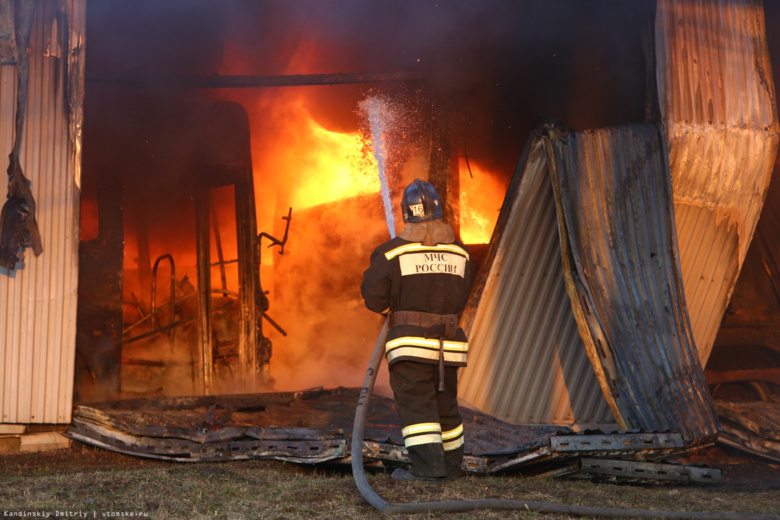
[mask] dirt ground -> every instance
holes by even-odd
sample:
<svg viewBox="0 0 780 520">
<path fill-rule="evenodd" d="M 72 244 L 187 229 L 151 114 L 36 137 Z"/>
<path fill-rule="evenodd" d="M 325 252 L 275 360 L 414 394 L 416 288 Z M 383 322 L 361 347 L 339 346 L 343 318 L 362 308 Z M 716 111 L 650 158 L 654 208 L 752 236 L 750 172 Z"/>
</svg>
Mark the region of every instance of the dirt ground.
<svg viewBox="0 0 780 520">
<path fill-rule="evenodd" d="M 38 469 L 56 473 L 67 473 L 84 470 L 97 469 L 126 469 L 150 465 L 163 465 L 171 463 L 125 455 L 85 445 L 74 440 L 70 449 L 33 454 L 12 454 L 0 455 L 0 476 L 8 475 L 18 471 L 35 473 Z M 670 462 L 716 468 L 722 470 L 722 482 L 716 486 L 724 491 L 759 490 L 776 490 L 780 502 L 780 462 L 755 456 L 728 446 L 717 444 L 672 460 Z"/>
<path fill-rule="evenodd" d="M 51 518 L 81 511 L 90 512 L 87 517 L 126 514 L 163 519 L 190 518 L 268 519 L 307 520 L 312 518 L 347 519 L 383 518 L 358 494 L 348 466 L 327 467 L 299 465 L 275 461 L 258 460 L 238 462 L 181 464 L 140 458 L 108 451 L 74 442 L 72 448 L 44 453 L 0 455 L 0 515 L 11 512 L 34 513 L 49 512 Z M 671 511 L 697 511 L 763 514 L 780 519 L 780 463 L 756 457 L 725 446 L 714 445 L 670 462 L 709 466 L 722 469 L 722 483 L 706 485 L 596 483 L 582 480 L 524 478 L 520 475 L 490 476 L 470 475 L 439 490 L 417 489 L 415 485 L 395 482 L 384 471 L 369 474 L 369 484 L 389 502 L 427 501 L 496 498 L 560 503 L 572 505 Z M 539 515 L 524 511 L 475 511 L 468 514 L 429 513 L 404 517 L 413 519 L 448 518 L 490 519 L 497 518 L 526 518 Z M 567 515 L 545 514 L 544 519 L 569 519 Z"/>
</svg>

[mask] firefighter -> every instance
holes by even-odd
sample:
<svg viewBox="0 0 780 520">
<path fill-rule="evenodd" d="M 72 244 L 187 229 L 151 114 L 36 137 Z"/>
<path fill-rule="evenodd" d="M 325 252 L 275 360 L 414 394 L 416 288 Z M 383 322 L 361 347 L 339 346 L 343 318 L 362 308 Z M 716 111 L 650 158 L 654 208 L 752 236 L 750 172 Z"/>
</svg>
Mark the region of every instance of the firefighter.
<svg viewBox="0 0 780 520">
<path fill-rule="evenodd" d="M 465 333 L 458 325 L 459 315 L 464 309 L 472 283 L 472 264 L 469 251 L 455 236 L 453 229 L 443 221 L 440 197 L 432 184 L 417 179 L 404 190 L 401 205 L 405 226 L 399 235 L 376 248 L 371 255 L 370 265 L 364 273 L 361 291 L 367 307 L 388 317 L 390 326 L 385 347 L 394 397 L 402 428 L 403 439 L 411 461 L 411 469 L 397 468 L 392 475 L 394 479 L 439 482 L 444 479 L 454 479 L 460 475 L 464 445 L 463 428 L 457 401 L 457 368 L 466 366 L 468 345 Z"/>
</svg>

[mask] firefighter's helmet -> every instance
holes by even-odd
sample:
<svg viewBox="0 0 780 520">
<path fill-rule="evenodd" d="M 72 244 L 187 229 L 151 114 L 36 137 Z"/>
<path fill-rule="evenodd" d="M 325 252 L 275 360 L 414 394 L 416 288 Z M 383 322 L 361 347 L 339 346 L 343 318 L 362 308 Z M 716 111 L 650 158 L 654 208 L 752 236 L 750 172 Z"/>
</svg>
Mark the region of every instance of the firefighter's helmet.
<svg viewBox="0 0 780 520">
<path fill-rule="evenodd" d="M 439 196 L 433 185 L 427 182 L 416 179 L 413 183 L 409 184 L 404 191 L 401 204 L 404 223 L 419 223 L 438 219 L 442 217 L 441 204 Z"/>
</svg>

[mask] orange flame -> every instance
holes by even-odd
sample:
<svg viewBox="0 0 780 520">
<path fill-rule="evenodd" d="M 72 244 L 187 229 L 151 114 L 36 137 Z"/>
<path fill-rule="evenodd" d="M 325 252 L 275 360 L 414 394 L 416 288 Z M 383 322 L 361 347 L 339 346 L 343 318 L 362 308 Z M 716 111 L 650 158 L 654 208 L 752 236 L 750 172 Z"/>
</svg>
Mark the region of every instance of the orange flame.
<svg viewBox="0 0 780 520">
<path fill-rule="evenodd" d="M 291 189 L 289 193 L 289 203 L 296 211 L 322 204 L 356 196 L 378 192 L 380 188 L 376 161 L 371 153 L 369 144 L 359 132 L 344 133 L 328 130 L 313 119 L 306 109 L 302 99 L 294 97 L 276 108 L 285 114 L 276 121 L 283 121 L 283 128 L 279 131 L 277 144 L 260 166 L 263 171 L 274 171 L 283 176 Z"/>
<path fill-rule="evenodd" d="M 321 204 L 368 193 L 374 193 L 380 190 L 379 178 L 377 174 L 377 163 L 373 156 L 365 152 L 367 148 L 363 139 L 358 133 L 341 133 L 329 131 L 312 120 L 308 122 L 312 143 L 317 146 L 311 148 L 304 159 L 310 166 L 310 174 L 305 178 L 305 182 L 297 191 L 293 203 L 301 208 Z"/>
<path fill-rule="evenodd" d="M 275 390 L 295 390 L 311 386 L 353 386 L 361 384 L 362 373 L 381 325 L 376 316 L 364 307 L 359 292 L 360 275 L 367 265 L 372 249 L 387 238 L 387 228 L 379 197 L 361 197 L 378 194 L 380 187 L 377 162 L 371 153 L 371 144 L 359 131 L 347 132 L 332 131 L 321 124 L 307 108 L 306 89 L 300 88 L 246 99 L 244 105 L 250 116 L 258 232 L 267 231 L 281 239 L 284 227 L 280 218 L 292 205 L 293 215 L 283 257 L 263 248 L 261 279 L 271 304 L 269 314 L 289 333 L 284 337 L 264 324 L 263 330 L 274 342 L 271 373 L 276 380 Z M 464 159 L 460 165 L 460 211 L 462 239 L 468 244 L 488 243 L 506 188 L 482 167 L 471 161 L 471 178 Z M 234 193 L 227 188 L 213 191 L 213 218 L 219 223 L 221 250 L 226 262 L 237 257 Z M 177 285 L 185 273 L 195 273 L 194 239 L 154 237 L 149 237 L 149 255 L 153 261 L 161 251 L 175 253 Z M 236 263 L 212 270 L 212 285 L 238 291 Z M 131 274 L 138 252 L 132 242 L 126 248 L 126 297 L 131 301 Z M 212 228 L 212 260 L 219 257 L 215 232 Z M 164 289 L 168 270 L 165 264 L 159 278 Z M 409 166 L 423 175 L 428 163 Z M 411 169 L 401 175 L 419 175 Z"/>
<path fill-rule="evenodd" d="M 506 192 L 506 185 L 497 180 L 495 176 L 481 167 L 472 160 L 467 164 L 465 158 L 461 158 L 459 162 L 460 196 L 460 231 L 463 242 L 467 244 L 485 244 L 489 242 Z"/>
<path fill-rule="evenodd" d="M 387 234 L 379 197 L 361 197 L 378 194 L 380 187 L 377 163 L 371 152 L 371 142 L 358 131 L 337 132 L 324 127 L 307 108 L 306 90 L 297 89 L 278 93 L 270 99 L 260 100 L 250 119 L 259 125 L 252 134 L 256 192 L 259 197 L 258 209 L 271 207 L 276 213 L 258 212 L 258 231 L 267 230 L 281 238 L 280 217 L 290 205 L 293 209 L 288 241 L 283 256 L 263 252 L 262 284 L 270 300 L 269 314 L 288 332 L 284 338 L 269 326 L 263 329 L 275 344 L 270 370 L 277 390 L 293 390 L 313 386 L 357 386 L 370 351 L 364 345 L 365 338 L 378 335 L 377 318 L 361 304 L 359 290 L 360 273 L 366 268 L 371 251 Z M 340 248 L 333 244 L 350 244 Z"/>
</svg>

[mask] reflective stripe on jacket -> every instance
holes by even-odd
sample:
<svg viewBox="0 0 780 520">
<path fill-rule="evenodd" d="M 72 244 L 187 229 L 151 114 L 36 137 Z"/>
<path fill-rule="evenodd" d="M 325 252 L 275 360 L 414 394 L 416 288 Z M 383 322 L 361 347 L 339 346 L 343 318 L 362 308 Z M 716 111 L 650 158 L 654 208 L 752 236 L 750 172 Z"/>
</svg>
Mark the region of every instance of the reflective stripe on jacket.
<svg viewBox="0 0 780 520">
<path fill-rule="evenodd" d="M 367 307 L 376 312 L 386 313 L 390 311 L 416 311 L 435 314 L 459 314 L 465 306 L 471 287 L 473 276 L 470 252 L 460 241 L 427 246 L 420 242 L 412 242 L 396 237 L 376 248 L 372 254 L 370 266 L 364 273 L 361 291 Z M 414 325 L 403 324 L 392 327 L 388 334 L 386 345 L 387 360 L 390 365 L 402 359 L 434 364 L 438 363 L 441 351 L 439 339 L 426 337 L 426 328 Z M 467 361 L 468 343 L 464 331 L 458 327 L 455 337 L 445 339 L 442 344 L 445 364 L 452 366 L 465 366 Z"/>
</svg>

